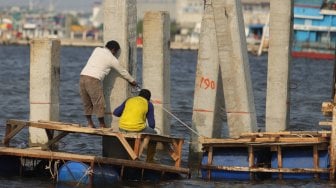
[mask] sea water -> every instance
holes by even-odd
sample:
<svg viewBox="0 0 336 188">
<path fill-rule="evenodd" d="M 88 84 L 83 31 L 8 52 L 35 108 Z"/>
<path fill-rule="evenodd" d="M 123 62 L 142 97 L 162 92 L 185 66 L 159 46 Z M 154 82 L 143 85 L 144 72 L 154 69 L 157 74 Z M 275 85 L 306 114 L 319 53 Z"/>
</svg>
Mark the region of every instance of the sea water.
<svg viewBox="0 0 336 188">
<path fill-rule="evenodd" d="M 316 60 L 301 58 L 292 60 L 291 64 L 290 95 L 290 130 L 321 130 L 317 123 L 326 119 L 321 112 L 321 106 L 322 102 L 330 100 L 331 96 L 333 75 L 333 61 L 327 60 Z M 10 119 L 29 120 L 29 78 L 30 50 L 29 46 L 0 46 L 0 138 L 3 138 L 5 131 L 5 120 Z M 66 122 L 86 124 L 78 90 L 79 74 L 93 50 L 93 47 L 61 47 L 61 56 L 60 95 L 60 121 Z M 171 112 L 187 125 L 191 125 L 193 98 L 197 57 L 197 51 L 181 50 L 171 50 Z M 327 187 L 336 186 L 334 182 L 309 180 L 301 181 L 227 181 L 207 181 L 194 176 L 190 179 L 184 179 L 171 181 L 151 182 L 120 182 L 109 187 L 197 187 Z M 267 80 L 267 54 L 260 56 L 248 55 L 257 115 L 258 127 L 264 130 Z M 71 134 L 61 140 L 60 147 L 67 151 L 83 154 L 101 154 L 101 137 L 82 134 Z M 53 187 L 65 187 L 67 186 L 54 184 L 52 180 L 43 178 L 0 177 L 0 187 L 32 187 L 36 188 Z M 187 167 L 188 151 L 191 132 L 172 117 L 171 127 L 172 135 L 184 138 L 182 165 Z M 28 135 L 27 131 L 23 131 L 11 141 L 12 144 L 25 145 Z M 138 49 L 138 60 L 137 79 L 141 82 L 142 50 Z M 197 171 L 192 173 L 197 175 Z"/>
</svg>

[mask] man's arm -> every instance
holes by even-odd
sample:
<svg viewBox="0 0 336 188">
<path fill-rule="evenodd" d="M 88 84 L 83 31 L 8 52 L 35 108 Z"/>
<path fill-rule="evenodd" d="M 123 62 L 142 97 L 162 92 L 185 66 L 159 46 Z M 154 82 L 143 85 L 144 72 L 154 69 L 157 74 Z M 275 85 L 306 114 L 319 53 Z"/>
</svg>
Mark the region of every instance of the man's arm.
<svg viewBox="0 0 336 188">
<path fill-rule="evenodd" d="M 122 66 L 120 64 L 118 60 L 114 57 L 113 61 L 112 62 L 112 67 L 126 80 L 132 85 L 132 84 L 136 85 L 135 79 L 131 76 L 129 72 Z"/>
<path fill-rule="evenodd" d="M 126 101 L 125 101 L 113 111 L 113 115 L 118 116 L 116 117 L 120 117 L 122 114 L 125 107 L 125 105 Z"/>
<path fill-rule="evenodd" d="M 154 111 L 154 107 L 152 103 L 150 102 L 148 102 L 148 111 L 146 115 L 147 120 L 148 122 L 148 126 L 153 129 L 155 128 L 155 124 Z"/>
</svg>

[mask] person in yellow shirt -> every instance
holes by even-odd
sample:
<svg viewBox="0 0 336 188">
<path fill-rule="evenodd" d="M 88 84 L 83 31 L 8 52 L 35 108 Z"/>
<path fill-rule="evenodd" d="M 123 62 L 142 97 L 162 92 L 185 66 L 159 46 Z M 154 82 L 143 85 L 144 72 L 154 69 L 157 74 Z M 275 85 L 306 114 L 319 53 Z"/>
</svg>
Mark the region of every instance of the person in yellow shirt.
<svg viewBox="0 0 336 188">
<path fill-rule="evenodd" d="M 120 132 L 138 132 L 156 134 L 155 128 L 154 109 L 152 102 L 150 102 L 151 93 L 148 89 L 141 89 L 138 96 L 132 97 L 126 100 L 119 106 L 113 111 L 113 115 L 120 117 L 119 122 L 119 128 Z M 146 119 L 148 123 L 148 127 L 146 124 Z"/>
<path fill-rule="evenodd" d="M 146 89 L 141 89 L 137 97 L 132 97 L 126 100 L 118 107 L 113 111 L 113 114 L 118 117 L 120 117 L 119 122 L 119 131 L 124 133 L 133 132 L 145 133 L 154 134 L 158 134 L 155 130 L 154 107 L 150 100 L 151 96 L 151 92 Z M 146 162 L 154 162 L 154 156 L 156 152 L 156 142 L 149 141 L 147 149 L 147 157 Z M 148 125 L 145 124 L 147 119 Z"/>
</svg>

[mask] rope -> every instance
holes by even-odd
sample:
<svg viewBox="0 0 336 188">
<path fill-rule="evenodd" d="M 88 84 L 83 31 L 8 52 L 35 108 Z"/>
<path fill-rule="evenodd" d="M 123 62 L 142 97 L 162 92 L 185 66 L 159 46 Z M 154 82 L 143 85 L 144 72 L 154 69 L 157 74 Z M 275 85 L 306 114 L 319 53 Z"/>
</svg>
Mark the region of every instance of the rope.
<svg viewBox="0 0 336 188">
<path fill-rule="evenodd" d="M 197 131 L 193 129 L 188 125 L 181 120 L 176 116 L 164 107 L 162 106 L 164 105 L 159 105 L 163 110 L 173 117 L 184 126 L 190 130 L 195 134 L 200 137 L 202 136 L 197 132 Z M 140 92 L 139 91 L 141 90 L 141 86 L 140 85 L 136 85 L 135 87 L 136 91 Z M 152 99 L 151 102 L 153 102 Z"/>
<path fill-rule="evenodd" d="M 58 178 L 58 170 L 57 172 L 58 168 L 58 165 L 60 161 L 58 159 L 54 164 L 53 172 L 51 167 L 52 165 L 51 166 L 52 160 L 52 158 L 50 161 L 49 159 L 49 163 L 45 168 L 47 171 L 48 169 L 51 175 L 51 177 L 54 181 L 57 176 Z"/>
<path fill-rule="evenodd" d="M 84 174 L 79 180 L 76 185 L 77 188 L 80 184 L 83 178 L 87 176 L 89 177 L 90 176 L 93 174 L 93 169 L 90 167 L 88 167 L 88 168 L 85 172 Z"/>
<path fill-rule="evenodd" d="M 60 162 L 60 160 L 57 160 L 54 164 L 54 174 L 57 178 L 58 176 L 58 169 Z"/>
<path fill-rule="evenodd" d="M 181 120 L 176 116 L 164 107 L 161 105 L 159 105 L 163 110 L 173 117 L 184 126 L 190 130 L 195 134 L 200 137 L 201 137 L 201 136 L 197 131 L 193 129 L 188 125 Z"/>
</svg>

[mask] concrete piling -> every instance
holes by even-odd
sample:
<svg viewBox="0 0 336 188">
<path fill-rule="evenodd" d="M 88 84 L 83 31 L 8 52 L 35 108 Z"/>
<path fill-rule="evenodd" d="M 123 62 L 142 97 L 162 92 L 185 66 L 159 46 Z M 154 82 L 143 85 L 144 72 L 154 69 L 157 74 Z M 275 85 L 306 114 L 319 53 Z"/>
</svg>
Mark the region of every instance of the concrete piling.
<svg viewBox="0 0 336 188">
<path fill-rule="evenodd" d="M 143 25 L 143 64 L 142 68 L 143 88 L 149 89 L 152 94 L 151 100 L 152 99 L 155 108 L 155 114 L 156 128 L 159 129 L 162 134 L 166 135 L 170 135 L 170 121 L 171 119 L 169 115 L 165 110 L 170 111 L 170 49 L 169 45 L 170 41 L 170 18 L 168 12 L 146 12 L 144 16 Z"/>
<path fill-rule="evenodd" d="M 124 67 L 135 77 L 136 75 L 136 6 L 136 0 L 103 0 L 104 24 L 104 44 L 111 40 L 115 40 L 120 44 L 121 50 L 118 59 L 120 64 Z M 110 126 L 114 129 L 118 129 L 118 118 L 112 118 L 112 111 L 128 97 L 131 95 L 129 86 L 128 82 L 119 76 L 119 73 L 112 69 L 110 74 L 104 79 L 104 88 L 106 103 L 106 113 L 105 120 L 107 126 Z"/>
<path fill-rule="evenodd" d="M 205 4 L 204 15 L 203 13 L 198 55 L 195 83 L 193 110 L 192 121 L 192 128 L 203 136 L 217 138 L 221 137 L 222 121 L 219 114 L 220 112 L 220 107 L 224 107 L 224 101 L 214 100 L 218 97 L 223 99 L 222 89 L 218 87 L 222 83 L 219 74 L 219 68 L 217 44 L 216 31 L 213 8 L 211 4 Z M 199 142 L 200 136 L 192 133 L 191 134 L 191 139 L 192 141 L 190 145 L 189 156 L 189 162 L 190 166 L 198 164 L 202 150 L 201 145 Z"/>
<path fill-rule="evenodd" d="M 113 40 L 117 41 L 120 45 L 121 51 L 118 59 L 121 65 L 125 67 L 133 76 L 135 79 L 136 75 L 136 27 L 137 21 L 136 0 L 103 0 L 104 24 L 104 43 Z M 112 117 L 113 110 L 131 95 L 131 88 L 126 80 L 120 77 L 116 71 L 112 69 L 109 75 L 106 76 L 104 80 L 104 92 L 106 103 L 106 110 L 105 119 L 106 125 L 112 127 L 116 132 L 118 129 L 118 118 Z M 111 156 L 117 147 L 110 147 L 113 140 L 103 136 L 103 156 Z"/>
<path fill-rule="evenodd" d="M 289 103 L 290 99 L 289 86 L 290 79 L 291 45 L 292 28 L 293 4 L 293 0 L 270 0 L 270 35 L 268 57 L 267 91 L 266 104 L 266 120 L 265 124 L 267 132 L 275 132 L 283 130 L 286 130 L 289 120 Z"/>
<path fill-rule="evenodd" d="M 30 120 L 33 121 L 44 120 L 59 121 L 59 99 L 60 65 L 60 40 L 56 39 L 50 39 L 45 38 L 41 39 L 35 39 L 31 41 L 30 56 Z M 33 127 L 29 127 L 29 141 L 31 146 L 42 144 L 48 143 L 48 138 L 45 130 Z"/>
<path fill-rule="evenodd" d="M 219 58 L 219 63 L 222 77 L 224 97 L 225 99 L 225 107 L 229 132 L 229 137 L 238 137 L 241 133 L 248 132 L 253 132 L 257 130 L 256 116 L 253 92 L 249 66 L 248 54 L 244 28 L 245 28 L 243 19 L 242 6 L 240 0 L 236 1 L 228 0 L 213 0 L 212 3 L 214 10 L 214 17 L 216 29 L 217 42 L 217 46 Z"/>
<path fill-rule="evenodd" d="M 254 99 L 250 74 L 247 49 L 245 36 L 242 10 L 240 1 L 224 0 L 207 0 L 205 3 L 205 9 L 202 21 L 196 77 L 192 124 L 193 128 L 202 136 L 213 138 L 218 138 L 222 136 L 223 122 L 222 118 L 224 109 L 227 116 L 228 133 L 229 137 L 236 137 L 245 132 L 256 132 L 257 126 Z M 190 146 L 190 151 L 189 160 L 190 164 L 200 160 L 198 155 L 202 152 L 199 140 L 199 135 L 192 135 L 192 143 Z"/>
</svg>

